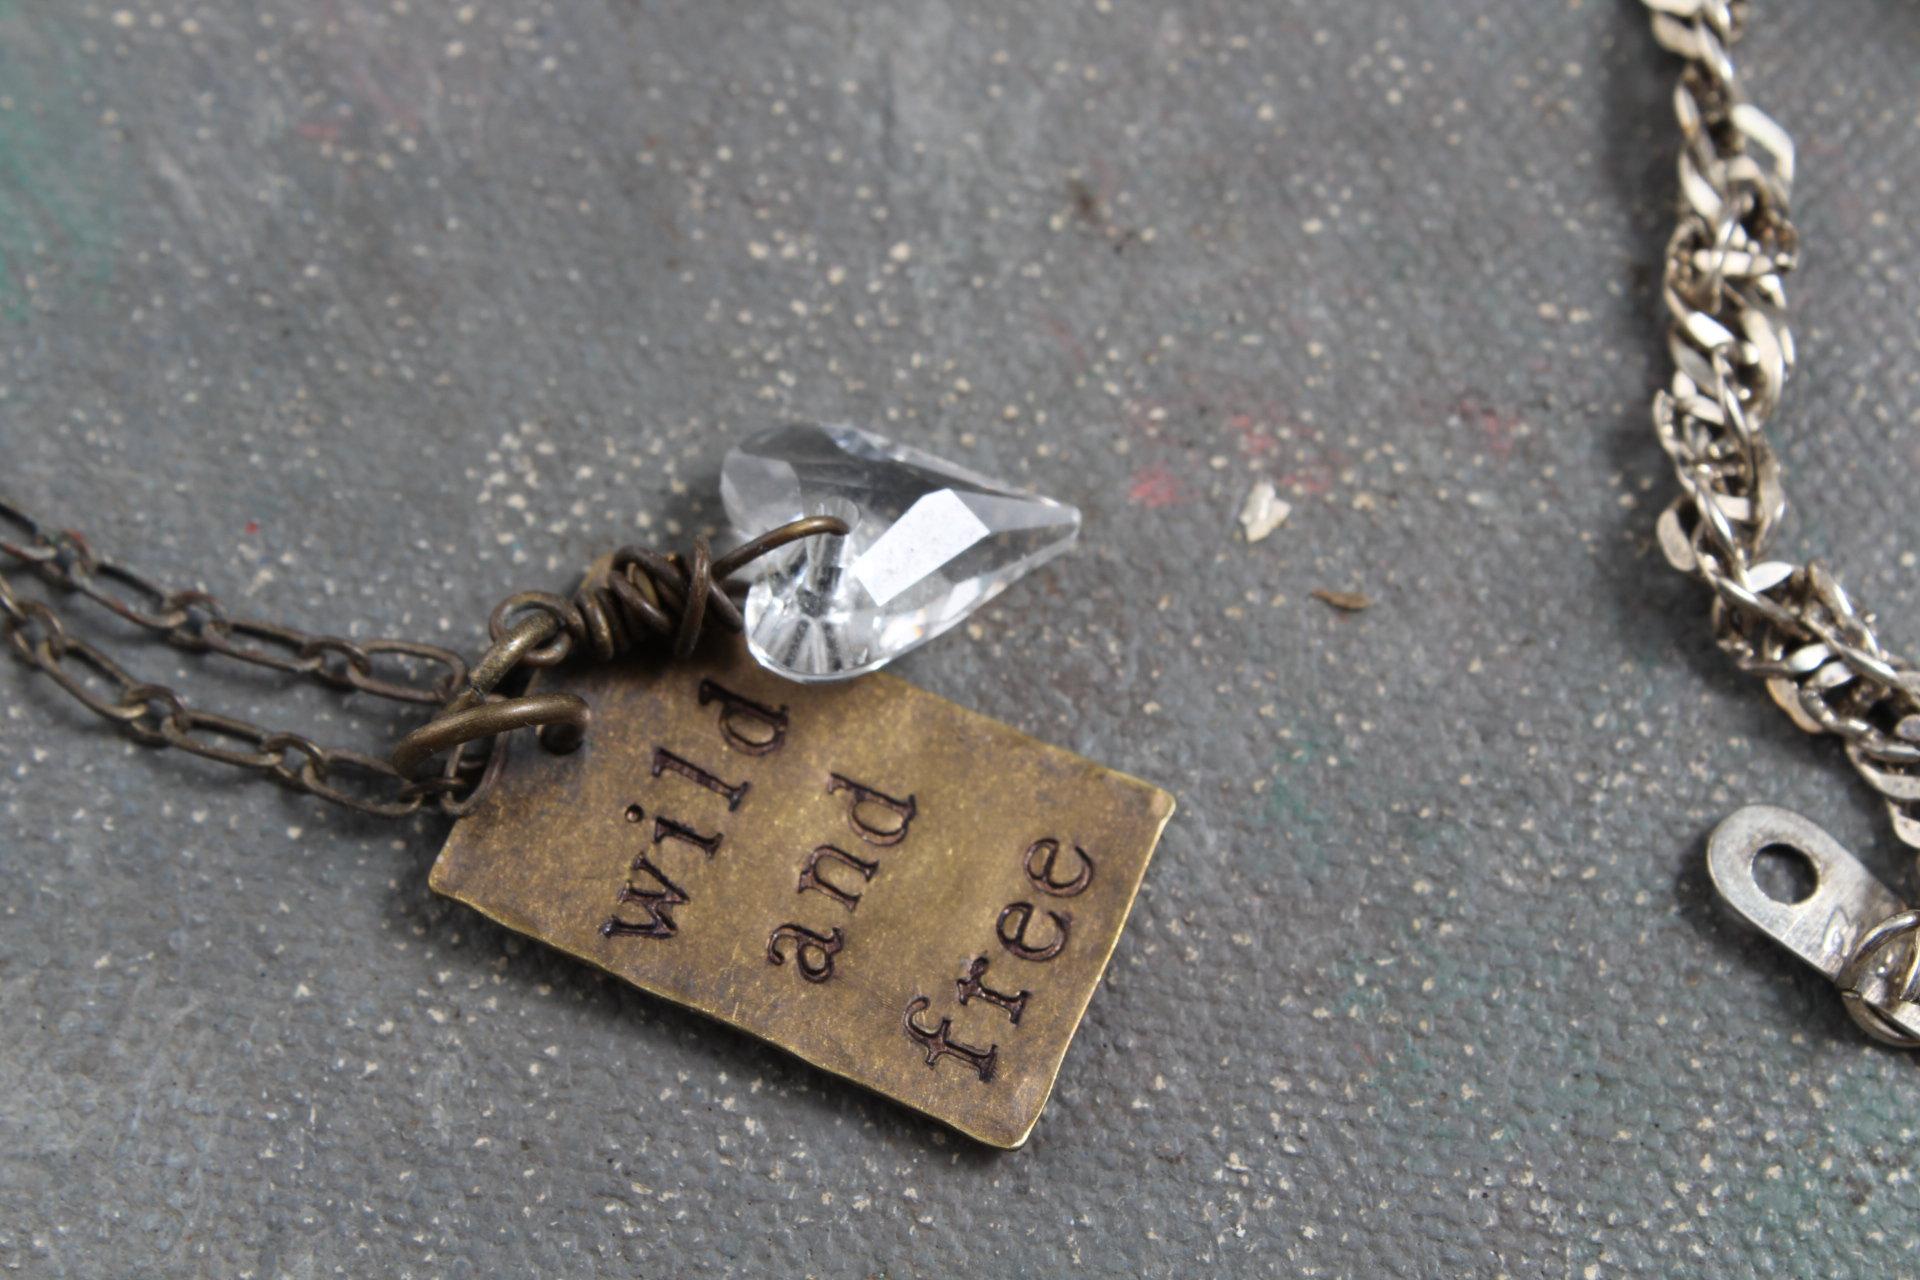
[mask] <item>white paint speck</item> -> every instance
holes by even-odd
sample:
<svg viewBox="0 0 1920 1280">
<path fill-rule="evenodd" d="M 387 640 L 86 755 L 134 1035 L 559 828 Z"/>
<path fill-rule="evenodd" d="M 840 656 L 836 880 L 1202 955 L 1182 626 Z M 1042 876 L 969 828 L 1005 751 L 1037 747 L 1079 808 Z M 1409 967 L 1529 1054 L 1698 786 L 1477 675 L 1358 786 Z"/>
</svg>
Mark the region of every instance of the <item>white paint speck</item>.
<svg viewBox="0 0 1920 1280">
<path fill-rule="evenodd" d="M 1287 520 L 1292 510 L 1291 505 L 1278 497 L 1275 487 L 1269 480 L 1262 479 L 1255 485 L 1242 506 L 1239 516 L 1248 544 L 1257 543 L 1269 536 Z"/>
</svg>

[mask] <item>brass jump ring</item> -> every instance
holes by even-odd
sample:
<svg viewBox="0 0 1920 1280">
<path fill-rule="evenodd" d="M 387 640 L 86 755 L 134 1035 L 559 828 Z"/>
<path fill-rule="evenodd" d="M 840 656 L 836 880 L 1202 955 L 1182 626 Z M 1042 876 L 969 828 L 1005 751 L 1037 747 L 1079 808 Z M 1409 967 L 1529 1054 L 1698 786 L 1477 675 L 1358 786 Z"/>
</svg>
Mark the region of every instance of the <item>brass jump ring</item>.
<svg viewBox="0 0 1920 1280">
<path fill-rule="evenodd" d="M 391 764 L 402 777 L 416 781 L 425 765 L 439 753 L 477 739 L 505 734 L 522 728 L 535 727 L 546 729 L 541 741 L 551 750 L 564 753 L 580 746 L 591 718 L 589 704 L 574 694 L 548 692 L 485 703 L 445 713 L 404 737 L 391 755 Z"/>
</svg>

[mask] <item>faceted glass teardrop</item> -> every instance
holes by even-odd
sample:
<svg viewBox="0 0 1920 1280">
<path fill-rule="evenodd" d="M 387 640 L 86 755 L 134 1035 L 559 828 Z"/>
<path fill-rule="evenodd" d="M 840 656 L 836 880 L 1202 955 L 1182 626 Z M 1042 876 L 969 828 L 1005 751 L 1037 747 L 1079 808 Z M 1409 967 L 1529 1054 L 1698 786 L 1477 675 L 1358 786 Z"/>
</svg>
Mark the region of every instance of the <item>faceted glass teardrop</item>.
<svg viewBox="0 0 1920 1280">
<path fill-rule="evenodd" d="M 780 427 L 751 438 L 728 451 L 720 485 L 729 519 L 743 540 L 807 515 L 837 515 L 851 526 L 848 536 L 805 539 L 759 561 L 744 611 L 749 648 L 762 666 L 799 681 L 836 681 L 872 670 L 949 629 L 1028 571 L 1069 549 L 1077 537 L 1081 514 L 1072 506 L 1014 490 L 985 477 L 855 427 L 798 424 Z"/>
</svg>

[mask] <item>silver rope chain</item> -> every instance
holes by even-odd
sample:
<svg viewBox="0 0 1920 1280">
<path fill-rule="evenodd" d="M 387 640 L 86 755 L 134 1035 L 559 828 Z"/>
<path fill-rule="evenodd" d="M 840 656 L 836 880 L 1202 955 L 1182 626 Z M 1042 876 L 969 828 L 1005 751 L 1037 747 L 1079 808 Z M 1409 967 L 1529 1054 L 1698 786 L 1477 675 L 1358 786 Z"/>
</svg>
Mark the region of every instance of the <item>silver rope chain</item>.
<svg viewBox="0 0 1920 1280">
<path fill-rule="evenodd" d="M 1788 212 L 1795 156 L 1790 135 L 1750 102 L 1730 53 L 1746 19 L 1747 0 L 1647 0 L 1659 44 L 1687 61 L 1674 95 L 1683 144 L 1678 165 L 1683 212 L 1665 253 L 1664 286 L 1675 370 L 1672 386 L 1654 396 L 1653 423 L 1683 492 L 1657 520 L 1658 541 L 1673 566 L 1705 582 L 1715 593 L 1712 621 L 1717 641 L 1742 670 L 1764 679 L 1774 700 L 1803 731 L 1840 736 L 1857 771 L 1886 802 L 1895 832 L 1906 845 L 1920 850 L 1920 671 L 1885 648 L 1872 623 L 1817 561 L 1799 565 L 1766 555 L 1786 504 L 1779 462 L 1764 433 L 1794 362 L 1782 280 L 1797 262 L 1797 236 Z"/>
<path fill-rule="evenodd" d="M 1657 43 L 1686 62 L 1673 99 L 1683 141 L 1679 159 L 1681 216 L 1668 245 L 1663 276 L 1674 370 L 1671 387 L 1654 396 L 1653 423 L 1682 491 L 1656 522 L 1658 540 L 1670 564 L 1712 587 L 1714 638 L 1741 669 L 1764 680 L 1773 699 L 1804 732 L 1841 737 L 1854 768 L 1885 802 L 1895 834 L 1908 847 L 1920 850 L 1920 671 L 1884 647 L 1872 622 L 1818 561 L 1800 565 L 1767 555 L 1786 506 L 1780 465 L 1764 433 L 1794 363 L 1783 282 L 1797 261 L 1797 235 L 1789 215 L 1795 151 L 1789 134 L 1750 101 L 1730 53 L 1748 17 L 1749 0 L 1647 0 Z M 1708 863 L 1717 890 L 1736 910 L 1836 983 L 1854 1020 L 1875 1039 L 1920 1048 L 1920 918 L 1823 830 L 1796 813 L 1754 805 L 1729 816 L 1708 841 Z M 1797 852 L 1814 875 L 1811 889 L 1783 898 L 1759 883 L 1758 861 L 1769 849 Z"/>
</svg>

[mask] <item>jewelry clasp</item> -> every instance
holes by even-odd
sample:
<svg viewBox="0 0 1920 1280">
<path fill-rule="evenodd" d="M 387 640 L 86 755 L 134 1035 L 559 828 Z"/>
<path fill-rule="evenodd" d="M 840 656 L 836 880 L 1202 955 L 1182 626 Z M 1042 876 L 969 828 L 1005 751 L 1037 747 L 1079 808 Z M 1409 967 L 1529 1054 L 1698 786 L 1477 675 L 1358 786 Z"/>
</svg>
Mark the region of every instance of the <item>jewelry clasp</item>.
<svg viewBox="0 0 1920 1280">
<path fill-rule="evenodd" d="M 1722 898 L 1744 918 L 1835 983 L 1857 1025 L 1878 1040 L 1902 1047 L 1920 1047 L 1920 911 L 1912 910 L 1823 828 L 1801 815 L 1774 806 L 1756 805 L 1740 809 L 1724 820 L 1709 837 L 1707 854 L 1711 879 Z M 1771 849 L 1803 862 L 1812 874 L 1812 888 L 1794 900 L 1784 900 L 1764 887 L 1756 874 L 1759 858 Z"/>
</svg>

